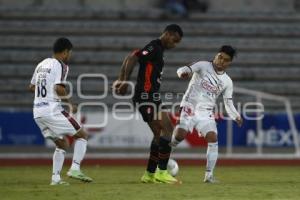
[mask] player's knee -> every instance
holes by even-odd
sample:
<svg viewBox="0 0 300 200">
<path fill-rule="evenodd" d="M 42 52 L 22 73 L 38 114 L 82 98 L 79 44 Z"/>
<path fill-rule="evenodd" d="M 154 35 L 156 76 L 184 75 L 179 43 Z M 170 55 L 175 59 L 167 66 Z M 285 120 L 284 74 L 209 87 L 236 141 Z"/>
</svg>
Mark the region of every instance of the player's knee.
<svg viewBox="0 0 300 200">
<path fill-rule="evenodd" d="M 207 142 L 212 143 L 214 143 L 218 141 L 217 136 L 218 135 L 214 132 L 209 132 L 205 135 L 207 136 L 205 137 Z"/>
<path fill-rule="evenodd" d="M 172 132 L 166 131 L 167 130 L 162 130 L 161 132 L 161 136 L 165 138 L 171 139 L 172 135 Z"/>
<path fill-rule="evenodd" d="M 72 137 L 75 139 L 83 138 L 82 139 L 88 140 L 88 136 L 86 132 L 81 129 L 81 130 Z"/>
<path fill-rule="evenodd" d="M 177 128 L 174 133 L 174 136 L 176 140 L 180 141 L 184 140 L 185 136 L 186 138 L 187 132 L 185 129 L 181 128 Z"/>
<path fill-rule="evenodd" d="M 68 142 L 64 139 L 59 139 L 55 141 L 54 141 L 57 147 L 64 150 L 67 150 L 69 146 Z"/>
<path fill-rule="evenodd" d="M 151 121 L 153 122 L 149 122 L 148 124 L 152 131 L 154 136 L 154 138 L 159 138 L 161 133 L 162 129 L 160 122 L 161 121 Z"/>
<path fill-rule="evenodd" d="M 159 145 L 160 135 L 154 135 L 154 139 L 153 139 L 157 145 L 158 143 Z"/>
<path fill-rule="evenodd" d="M 162 126 L 165 130 L 167 132 L 172 133 L 174 128 L 167 112 L 162 112 L 162 118 L 161 122 Z"/>
</svg>

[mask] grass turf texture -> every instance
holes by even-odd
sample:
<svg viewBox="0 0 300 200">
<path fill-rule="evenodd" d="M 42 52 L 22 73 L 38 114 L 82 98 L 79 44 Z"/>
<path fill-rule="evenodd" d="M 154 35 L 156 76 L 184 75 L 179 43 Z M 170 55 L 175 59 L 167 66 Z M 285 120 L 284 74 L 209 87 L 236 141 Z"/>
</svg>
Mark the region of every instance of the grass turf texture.
<svg viewBox="0 0 300 200">
<path fill-rule="evenodd" d="M 51 167 L 33 167 L 0 167 L 0 199 L 3 200 L 60 200 L 116 200 L 122 199 L 127 200 L 189 200 L 203 199 L 207 200 L 214 199 L 242 200 L 251 199 L 259 200 L 276 199 L 280 200 L 300 198 L 300 167 L 218 167 L 215 174 L 220 183 L 216 184 L 206 184 L 202 182 L 203 179 L 204 167 L 195 167 L 181 166 L 178 178 L 183 181 L 183 185 L 149 184 L 141 184 L 139 180 L 144 171 L 143 167 L 106 166 L 94 167 L 84 167 L 84 172 L 95 180 L 93 183 L 83 183 L 66 177 L 67 167 L 63 171 L 63 178 L 71 184 L 70 186 L 49 186 L 50 181 Z"/>
</svg>

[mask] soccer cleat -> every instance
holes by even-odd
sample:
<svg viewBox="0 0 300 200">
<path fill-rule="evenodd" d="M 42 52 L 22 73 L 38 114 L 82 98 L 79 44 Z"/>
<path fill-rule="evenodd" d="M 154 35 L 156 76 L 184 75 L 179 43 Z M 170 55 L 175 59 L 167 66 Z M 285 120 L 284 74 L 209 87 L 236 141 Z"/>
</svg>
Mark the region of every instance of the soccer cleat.
<svg viewBox="0 0 300 200">
<path fill-rule="evenodd" d="M 158 169 L 155 174 L 155 177 L 156 181 L 160 182 L 161 183 L 176 184 L 181 184 L 181 181 L 178 180 L 174 177 L 166 170 L 162 170 Z"/>
<path fill-rule="evenodd" d="M 156 181 L 155 177 L 155 173 L 151 173 L 147 171 L 146 170 L 144 174 L 141 178 L 141 182 L 144 183 L 158 183 L 160 182 Z"/>
<path fill-rule="evenodd" d="M 92 178 L 89 177 L 84 174 L 79 170 L 72 170 L 70 169 L 67 173 L 67 175 L 71 178 L 77 179 L 82 181 L 85 182 L 91 182 L 93 181 Z"/>
<path fill-rule="evenodd" d="M 51 185 L 64 185 L 66 186 L 71 185 L 69 183 L 62 180 L 57 181 L 53 181 L 53 179 L 50 184 Z"/>
<path fill-rule="evenodd" d="M 219 182 L 215 179 L 214 178 L 212 174 L 210 173 L 205 173 L 205 176 L 203 182 L 206 183 L 217 183 Z"/>
</svg>

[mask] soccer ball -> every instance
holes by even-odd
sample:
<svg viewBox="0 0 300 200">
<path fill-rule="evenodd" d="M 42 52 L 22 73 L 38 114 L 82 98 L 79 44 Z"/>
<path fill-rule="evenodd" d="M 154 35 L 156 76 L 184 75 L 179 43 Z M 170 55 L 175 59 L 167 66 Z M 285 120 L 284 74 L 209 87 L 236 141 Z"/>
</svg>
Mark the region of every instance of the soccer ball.
<svg viewBox="0 0 300 200">
<path fill-rule="evenodd" d="M 178 174 L 179 170 L 179 167 L 176 161 L 175 160 L 170 158 L 167 165 L 167 169 L 170 174 L 174 177 Z"/>
</svg>

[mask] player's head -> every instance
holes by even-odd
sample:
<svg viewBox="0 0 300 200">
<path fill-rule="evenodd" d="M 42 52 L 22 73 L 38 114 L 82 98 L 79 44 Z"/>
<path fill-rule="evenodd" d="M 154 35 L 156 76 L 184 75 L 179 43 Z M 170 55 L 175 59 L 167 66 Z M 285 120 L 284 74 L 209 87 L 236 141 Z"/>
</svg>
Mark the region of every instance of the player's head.
<svg viewBox="0 0 300 200">
<path fill-rule="evenodd" d="M 176 45 L 180 42 L 182 37 L 183 37 L 183 32 L 180 26 L 176 24 L 171 24 L 167 26 L 166 27 L 163 32 L 161 38 L 162 43 L 165 49 L 171 49 L 176 47 Z"/>
<path fill-rule="evenodd" d="M 55 55 L 59 56 L 62 61 L 67 62 L 69 61 L 71 57 L 72 51 L 73 46 L 70 40 L 62 37 L 63 38 L 58 38 L 55 42 L 53 46 L 53 51 Z"/>
<path fill-rule="evenodd" d="M 233 59 L 236 55 L 236 49 L 229 45 L 224 45 L 223 47 L 222 45 L 218 52 L 213 61 L 214 64 L 218 71 L 223 71 L 227 68 L 228 68 L 231 63 Z"/>
</svg>

